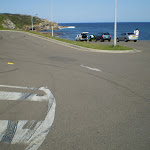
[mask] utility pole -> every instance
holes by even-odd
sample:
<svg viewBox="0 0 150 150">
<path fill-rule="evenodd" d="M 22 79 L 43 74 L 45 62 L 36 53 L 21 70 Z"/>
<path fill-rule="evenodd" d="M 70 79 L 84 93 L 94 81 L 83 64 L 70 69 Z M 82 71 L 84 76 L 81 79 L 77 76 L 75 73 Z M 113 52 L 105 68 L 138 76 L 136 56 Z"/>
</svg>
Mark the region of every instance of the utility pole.
<svg viewBox="0 0 150 150">
<path fill-rule="evenodd" d="M 116 46 L 116 40 L 117 26 L 117 0 L 115 0 L 115 17 L 114 30 L 114 46 Z"/>
<path fill-rule="evenodd" d="M 33 30 L 33 17 L 35 16 L 31 16 L 31 20 L 32 26 L 32 32 Z M 37 14 L 36 15 L 37 17 Z"/>
<path fill-rule="evenodd" d="M 53 20 L 53 0 L 51 0 L 51 23 L 52 21 L 51 25 L 52 33 L 52 38 L 53 36 L 53 25 L 54 27 Z"/>
</svg>

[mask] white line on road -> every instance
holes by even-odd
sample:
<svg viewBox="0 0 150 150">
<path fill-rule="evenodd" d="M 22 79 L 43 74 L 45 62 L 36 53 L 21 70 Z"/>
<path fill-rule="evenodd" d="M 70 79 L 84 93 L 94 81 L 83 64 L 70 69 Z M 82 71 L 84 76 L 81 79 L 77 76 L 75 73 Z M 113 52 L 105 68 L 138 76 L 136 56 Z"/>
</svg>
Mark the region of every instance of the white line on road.
<svg viewBox="0 0 150 150">
<path fill-rule="evenodd" d="M 30 96 L 26 98 L 25 98 L 27 93 L 23 93 L 11 92 L 0 91 L 0 100 L 16 100 L 18 101 L 22 99 L 22 98 L 31 101 L 41 101 L 48 100 L 49 102 L 48 107 L 47 114 L 44 121 L 32 120 L 20 120 L 16 121 L 10 120 L 0 120 L 0 142 L 2 142 L 10 144 L 23 143 L 28 144 L 28 146 L 24 149 L 27 150 L 37 150 L 38 148 L 43 142 L 47 135 L 54 120 L 56 103 L 55 99 L 52 94 L 50 90 L 44 87 L 37 89 L 43 91 L 46 94 L 43 96 L 38 96 L 35 94 L 30 94 Z M 27 89 L 38 90 L 35 88 L 19 87 L 11 86 L 0 85 L 0 87 L 15 88 L 23 89 Z"/>
<path fill-rule="evenodd" d="M 102 71 L 96 68 L 92 68 L 87 66 L 81 65 L 79 66 L 86 68 L 90 70 L 101 72 L 102 72 Z"/>
</svg>

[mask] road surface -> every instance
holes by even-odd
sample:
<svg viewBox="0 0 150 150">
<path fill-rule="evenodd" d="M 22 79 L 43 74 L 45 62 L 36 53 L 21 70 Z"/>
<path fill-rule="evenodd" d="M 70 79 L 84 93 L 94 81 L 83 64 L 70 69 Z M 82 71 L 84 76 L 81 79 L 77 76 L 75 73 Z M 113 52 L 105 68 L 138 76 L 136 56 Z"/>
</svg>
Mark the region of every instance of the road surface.
<svg viewBox="0 0 150 150">
<path fill-rule="evenodd" d="M 0 120 L 7 126 L 5 130 L 1 125 L 0 130 L 0 149 L 22 150 L 27 149 L 34 149 L 32 146 L 36 145 L 35 149 L 41 150 L 150 150 L 150 41 L 132 43 L 128 43 L 137 49 L 143 51 L 135 53 L 117 54 L 93 52 L 84 51 L 76 48 L 58 44 L 50 40 L 44 39 L 19 32 L 12 32 L 0 31 L 0 86 L 1 93 L 6 92 L 10 97 L 6 102 L 0 93 Z M 45 95 L 44 90 L 47 89 L 54 97 L 56 101 L 56 108 L 48 118 L 51 119 L 50 124 L 44 135 L 39 140 L 40 131 L 35 129 L 38 123 L 44 122 L 49 110 L 48 105 L 48 100 L 40 100 L 32 101 L 30 98 L 31 94 L 39 98 Z M 21 103 L 17 98 L 12 102 L 13 96 L 10 94 L 18 94 L 30 93 L 30 95 L 23 95 Z M 32 136 L 34 131 L 36 131 L 36 136 L 34 136 L 34 142 L 23 132 L 28 132 Z M 7 138 L 7 130 L 11 131 L 12 135 Z M 22 132 L 23 136 L 18 143 L 16 138 L 19 138 Z M 41 129 L 46 128 L 43 125 Z M 17 130 L 21 129 L 21 133 Z M 43 91 L 38 90 L 43 89 Z"/>
</svg>

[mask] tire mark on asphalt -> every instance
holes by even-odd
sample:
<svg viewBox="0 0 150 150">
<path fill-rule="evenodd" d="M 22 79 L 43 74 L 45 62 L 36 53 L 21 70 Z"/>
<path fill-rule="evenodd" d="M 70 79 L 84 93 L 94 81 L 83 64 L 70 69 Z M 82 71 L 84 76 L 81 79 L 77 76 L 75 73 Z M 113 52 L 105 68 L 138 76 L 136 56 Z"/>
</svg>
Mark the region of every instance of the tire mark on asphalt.
<svg viewBox="0 0 150 150">
<path fill-rule="evenodd" d="M 0 72 L 1 74 L 4 73 L 12 72 L 20 69 L 18 68 L 15 69 L 6 71 Z"/>
<path fill-rule="evenodd" d="M 0 36 L 0 40 L 4 39 L 2 38 L 4 37 Z"/>
<path fill-rule="evenodd" d="M 47 66 L 55 67 L 59 68 L 68 69 L 66 70 L 71 70 L 87 74 L 91 76 L 93 76 L 100 79 L 104 80 L 116 86 L 126 90 L 130 92 L 131 93 L 132 93 L 148 102 L 150 102 L 150 100 L 136 92 L 129 88 L 114 81 L 100 76 L 99 75 L 95 75 L 95 74 L 84 71 L 81 71 L 80 69 L 80 71 L 76 69 L 71 68 L 63 66 L 53 65 L 49 63 L 41 63 L 33 61 L 28 61 L 24 60 L 14 59 L 14 60 L 18 61 L 31 63 L 36 64 Z M 5 58 L 3 59 L 7 59 L 9 58 Z"/>
</svg>

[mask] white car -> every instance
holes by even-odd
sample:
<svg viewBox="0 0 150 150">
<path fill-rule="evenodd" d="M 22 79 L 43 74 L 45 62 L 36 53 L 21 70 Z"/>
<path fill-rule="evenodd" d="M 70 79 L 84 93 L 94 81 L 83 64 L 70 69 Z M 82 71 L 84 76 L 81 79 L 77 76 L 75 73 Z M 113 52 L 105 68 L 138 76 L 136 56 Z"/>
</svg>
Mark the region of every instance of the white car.
<svg viewBox="0 0 150 150">
<path fill-rule="evenodd" d="M 133 33 L 123 33 L 117 38 L 117 42 L 122 41 L 129 42 L 127 41 L 132 41 L 136 42 L 138 40 L 138 36 Z"/>
<path fill-rule="evenodd" d="M 75 39 L 77 41 L 87 41 L 88 39 L 87 33 L 89 32 L 82 32 L 82 33 L 77 35 Z"/>
</svg>

